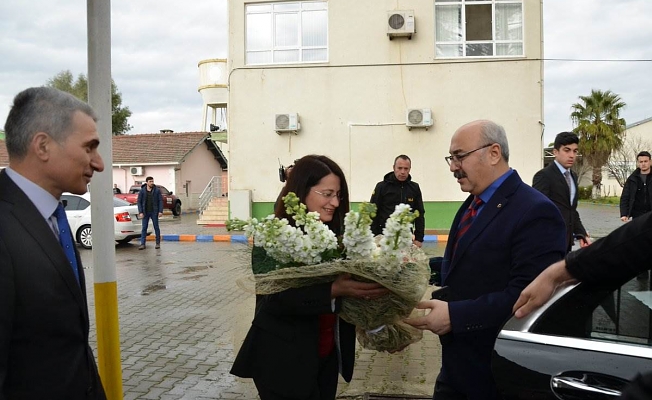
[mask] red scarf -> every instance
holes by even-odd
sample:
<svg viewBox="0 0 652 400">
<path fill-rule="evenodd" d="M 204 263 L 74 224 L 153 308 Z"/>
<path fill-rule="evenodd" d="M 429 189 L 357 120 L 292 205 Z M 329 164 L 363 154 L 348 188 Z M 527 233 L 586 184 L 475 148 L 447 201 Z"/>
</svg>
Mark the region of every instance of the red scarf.
<svg viewBox="0 0 652 400">
<path fill-rule="evenodd" d="M 334 330 L 337 316 L 333 312 L 328 314 L 323 314 L 319 315 L 319 338 L 318 353 L 320 358 L 327 357 L 333 351 L 335 343 L 334 336 Z"/>
</svg>

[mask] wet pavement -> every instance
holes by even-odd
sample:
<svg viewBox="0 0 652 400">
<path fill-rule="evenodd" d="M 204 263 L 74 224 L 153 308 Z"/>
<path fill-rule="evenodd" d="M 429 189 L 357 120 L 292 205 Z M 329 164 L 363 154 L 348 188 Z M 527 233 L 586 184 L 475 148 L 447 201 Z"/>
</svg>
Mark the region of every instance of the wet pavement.
<svg viewBox="0 0 652 400">
<path fill-rule="evenodd" d="M 116 269 L 117 273 L 124 399 L 258 399 L 252 381 L 237 378 L 229 374 L 234 356 L 251 322 L 254 302 L 253 285 L 249 277 L 249 254 L 247 244 L 211 242 L 163 242 L 159 251 L 149 244 L 145 250 L 139 252 L 137 240 L 129 244 L 116 246 Z M 363 393 L 401 394 L 430 397 L 440 363 L 440 347 L 436 335 L 426 332 L 423 340 L 400 353 L 392 355 L 357 349 L 355 374 L 351 383 L 340 382 L 337 398 L 362 399 Z M 594 237 L 603 236 L 620 225 L 617 207 L 581 204 L 580 213 L 585 226 Z M 179 217 L 164 216 L 161 222 L 162 234 L 195 234 L 218 235 L 227 233 L 224 228 L 204 227 L 196 224 L 197 214 L 185 214 Z M 79 248 L 86 271 L 89 294 L 89 311 L 94 322 L 92 252 Z M 433 243 L 423 246 L 429 255 L 442 255 L 445 243 Z M 96 349 L 96 332 L 93 324 L 91 335 L 92 346 Z"/>
</svg>

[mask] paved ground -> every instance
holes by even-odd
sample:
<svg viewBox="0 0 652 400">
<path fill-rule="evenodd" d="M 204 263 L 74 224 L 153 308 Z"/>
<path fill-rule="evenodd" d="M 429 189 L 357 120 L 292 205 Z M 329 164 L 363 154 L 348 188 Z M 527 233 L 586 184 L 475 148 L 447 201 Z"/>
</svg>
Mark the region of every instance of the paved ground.
<svg viewBox="0 0 652 400">
<path fill-rule="evenodd" d="M 236 350 L 250 325 L 253 309 L 253 285 L 248 279 L 248 256 L 247 245 L 215 242 L 163 242 L 160 251 L 151 247 L 139 252 L 135 243 L 116 247 L 123 376 L 124 399 L 258 399 L 252 381 L 235 378 L 228 373 Z M 391 355 L 358 349 L 354 377 L 350 384 L 340 383 L 339 398 L 360 399 L 365 392 L 430 396 L 440 361 L 439 339 L 427 332 L 423 340 L 399 354 Z M 585 225 L 594 236 L 602 236 L 621 224 L 615 207 L 583 205 L 580 210 Z M 196 215 L 186 214 L 178 218 L 164 217 L 162 224 L 163 233 L 190 234 L 218 234 L 226 232 L 219 228 L 207 228 L 196 225 Z M 94 320 L 94 301 L 92 291 L 92 256 L 90 251 L 81 250 L 88 282 L 91 319 Z M 433 255 L 442 254 L 444 245 L 440 243 L 426 246 L 426 251 Z M 91 334 L 93 345 L 96 337 L 93 325 Z"/>
</svg>

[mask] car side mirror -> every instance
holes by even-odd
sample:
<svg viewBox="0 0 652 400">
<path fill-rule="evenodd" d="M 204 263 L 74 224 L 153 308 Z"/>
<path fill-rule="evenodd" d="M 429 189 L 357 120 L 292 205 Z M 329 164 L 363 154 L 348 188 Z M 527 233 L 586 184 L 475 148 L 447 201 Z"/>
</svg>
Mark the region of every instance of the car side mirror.
<svg viewBox="0 0 652 400">
<path fill-rule="evenodd" d="M 169 195 L 173 195 L 173 192 L 171 191 L 170 190 Z"/>
</svg>

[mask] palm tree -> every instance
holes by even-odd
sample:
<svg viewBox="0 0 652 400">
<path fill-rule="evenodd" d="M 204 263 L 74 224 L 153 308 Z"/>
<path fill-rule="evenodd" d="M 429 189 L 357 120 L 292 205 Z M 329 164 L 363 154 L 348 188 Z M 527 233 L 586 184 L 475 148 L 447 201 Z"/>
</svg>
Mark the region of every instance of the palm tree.
<svg viewBox="0 0 652 400">
<path fill-rule="evenodd" d="M 572 130 L 580 137 L 579 151 L 592 168 L 592 181 L 595 192 L 599 198 L 601 192 L 602 168 L 608 161 L 613 151 L 618 150 L 622 147 L 624 142 L 626 122 L 620 116 L 620 112 L 626 105 L 617 94 L 609 91 L 592 90 L 590 96 L 579 96 L 581 102 L 572 105 L 571 119 L 576 127 Z"/>
</svg>

